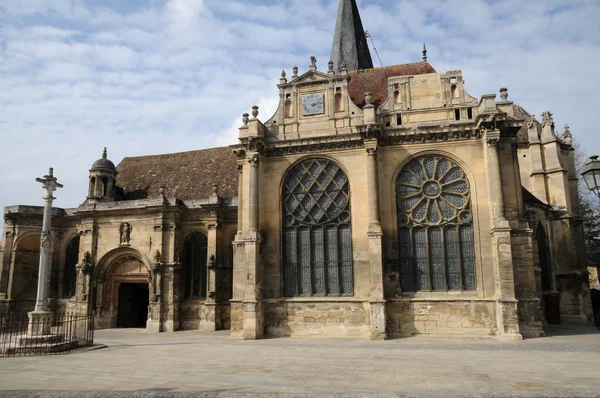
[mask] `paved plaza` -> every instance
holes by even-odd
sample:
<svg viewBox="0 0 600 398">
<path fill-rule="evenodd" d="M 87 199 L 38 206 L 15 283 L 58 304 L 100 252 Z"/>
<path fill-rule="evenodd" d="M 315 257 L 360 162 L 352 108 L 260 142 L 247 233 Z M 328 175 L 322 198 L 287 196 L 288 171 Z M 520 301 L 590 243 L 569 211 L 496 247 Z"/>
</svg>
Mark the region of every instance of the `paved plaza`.
<svg viewBox="0 0 600 398">
<path fill-rule="evenodd" d="M 250 396 L 256 393 L 278 393 L 288 396 L 295 393 L 373 393 L 378 396 L 394 397 L 409 396 L 437 397 L 460 396 L 536 396 L 573 396 L 600 397 L 600 332 L 591 326 L 553 328 L 550 337 L 514 342 L 503 342 L 490 338 L 440 338 L 416 337 L 378 342 L 354 339 L 311 339 L 285 338 L 244 341 L 230 339 L 227 331 L 215 332 L 186 331 L 169 334 L 150 334 L 138 329 L 97 331 L 96 342 L 108 346 L 102 349 L 56 356 L 0 359 L 0 396 L 128 396 L 187 396 L 232 397 Z"/>
</svg>

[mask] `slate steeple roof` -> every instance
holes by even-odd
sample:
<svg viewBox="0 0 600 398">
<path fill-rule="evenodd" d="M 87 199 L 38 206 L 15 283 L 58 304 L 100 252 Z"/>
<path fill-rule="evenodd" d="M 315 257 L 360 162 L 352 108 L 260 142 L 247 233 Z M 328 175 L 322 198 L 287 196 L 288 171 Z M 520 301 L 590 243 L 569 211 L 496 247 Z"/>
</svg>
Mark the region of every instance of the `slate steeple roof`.
<svg viewBox="0 0 600 398">
<path fill-rule="evenodd" d="M 362 23 L 356 2 L 356 0 L 340 0 L 331 56 L 334 66 L 335 71 L 338 72 L 342 69 L 342 65 L 345 64 L 346 69 L 351 70 L 373 68 L 373 64 Z"/>
</svg>

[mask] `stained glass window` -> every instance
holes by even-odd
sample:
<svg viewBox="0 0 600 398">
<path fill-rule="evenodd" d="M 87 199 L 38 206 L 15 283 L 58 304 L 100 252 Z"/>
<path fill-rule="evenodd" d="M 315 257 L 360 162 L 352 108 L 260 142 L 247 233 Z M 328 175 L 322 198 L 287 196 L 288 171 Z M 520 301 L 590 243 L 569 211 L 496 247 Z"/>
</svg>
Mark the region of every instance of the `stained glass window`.
<svg viewBox="0 0 600 398">
<path fill-rule="evenodd" d="M 338 165 L 331 161 L 323 159 L 313 159 L 301 162 L 291 169 L 286 179 L 283 190 L 283 207 L 284 293 L 286 297 L 303 296 L 353 295 L 353 272 L 350 215 L 350 195 L 348 178 Z"/>
<path fill-rule="evenodd" d="M 423 291 L 476 290 L 473 219 L 471 211 L 469 182 L 460 166 L 448 158 L 435 155 L 426 155 L 413 160 L 405 166 L 399 174 L 396 187 L 398 222 L 399 269 L 401 288 L 405 292 Z"/>
</svg>

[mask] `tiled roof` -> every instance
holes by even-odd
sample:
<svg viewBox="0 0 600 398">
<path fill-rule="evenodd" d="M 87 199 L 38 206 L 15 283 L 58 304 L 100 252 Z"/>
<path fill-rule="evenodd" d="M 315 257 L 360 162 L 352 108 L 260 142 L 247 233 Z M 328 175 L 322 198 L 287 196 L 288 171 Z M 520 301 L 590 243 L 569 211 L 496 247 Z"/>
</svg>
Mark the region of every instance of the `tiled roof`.
<svg viewBox="0 0 600 398">
<path fill-rule="evenodd" d="M 124 158 L 117 167 L 117 185 L 126 190 L 124 199 L 129 200 L 158 197 L 160 187 L 165 186 L 165 196 L 183 199 L 203 199 L 211 196 L 213 183 L 219 184 L 219 196 L 226 198 L 237 196 L 238 181 L 237 160 L 229 147 L 221 147 L 208 149 L 169 154 Z"/>
<path fill-rule="evenodd" d="M 365 104 L 364 99 L 365 93 L 369 91 L 372 93 L 372 102 L 377 107 L 381 106 L 388 98 L 388 78 L 400 76 L 406 76 L 436 73 L 436 70 L 428 62 L 411 63 L 378 68 L 359 70 L 354 70 L 349 72 L 350 77 L 349 90 L 350 97 L 355 104 L 362 108 Z"/>
</svg>

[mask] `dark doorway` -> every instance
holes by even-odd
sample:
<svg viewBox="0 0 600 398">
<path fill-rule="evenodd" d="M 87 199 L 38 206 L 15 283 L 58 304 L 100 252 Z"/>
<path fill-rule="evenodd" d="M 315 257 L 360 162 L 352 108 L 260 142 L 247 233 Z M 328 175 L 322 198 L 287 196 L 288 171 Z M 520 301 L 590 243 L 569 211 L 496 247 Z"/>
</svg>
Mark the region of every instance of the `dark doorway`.
<svg viewBox="0 0 600 398">
<path fill-rule="evenodd" d="M 147 283 L 124 283 L 120 285 L 119 292 L 119 301 L 117 327 L 122 328 L 145 328 L 147 319 L 149 302 L 149 291 Z"/>
</svg>

